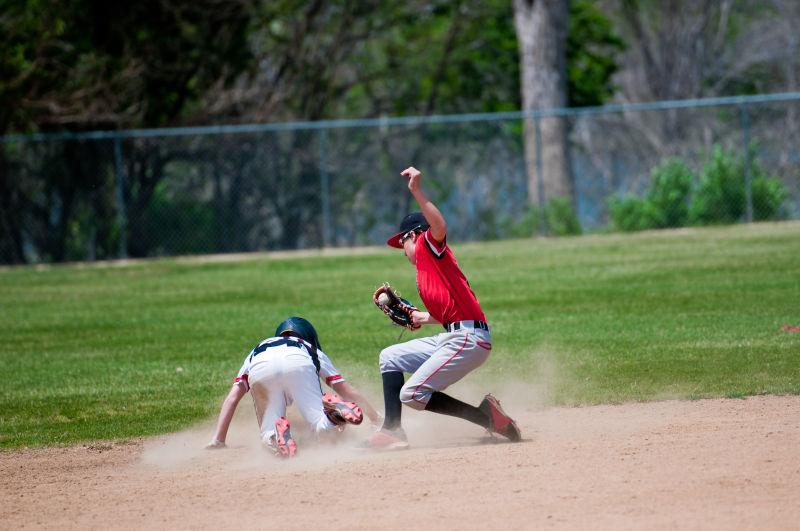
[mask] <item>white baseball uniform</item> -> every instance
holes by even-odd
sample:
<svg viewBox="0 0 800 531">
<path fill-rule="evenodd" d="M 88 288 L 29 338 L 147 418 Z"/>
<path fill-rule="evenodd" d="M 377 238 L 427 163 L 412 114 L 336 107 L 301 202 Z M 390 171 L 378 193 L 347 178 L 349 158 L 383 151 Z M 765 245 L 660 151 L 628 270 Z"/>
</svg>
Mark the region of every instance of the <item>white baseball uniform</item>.
<svg viewBox="0 0 800 531">
<path fill-rule="evenodd" d="M 268 441 L 275 429 L 275 423 L 278 418 L 286 415 L 287 406 L 296 403 L 302 416 L 316 433 L 337 428 L 324 413 L 320 378 L 324 378 L 328 386 L 345 381 L 324 351 L 316 349 L 319 366 L 318 373 L 313 358 L 314 348 L 308 342 L 293 336 L 282 336 L 265 339 L 248 354 L 235 380 L 244 384 L 252 393 L 257 418 L 263 441 Z"/>
</svg>

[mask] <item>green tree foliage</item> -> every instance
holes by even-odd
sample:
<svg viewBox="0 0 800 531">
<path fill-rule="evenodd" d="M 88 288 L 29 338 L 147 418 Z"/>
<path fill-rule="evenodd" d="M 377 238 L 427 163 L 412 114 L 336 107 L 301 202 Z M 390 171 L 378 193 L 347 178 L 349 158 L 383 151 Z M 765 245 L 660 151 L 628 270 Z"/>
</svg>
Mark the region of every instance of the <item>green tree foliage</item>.
<svg viewBox="0 0 800 531">
<path fill-rule="evenodd" d="M 54 0 L 1 1 L 0 33 L 6 36 L 0 39 L 0 132 L 13 131 L 159 126 L 209 120 L 312 119 L 363 116 L 516 110 L 520 108 L 518 52 L 511 3 L 506 0 L 422 0 L 357 2 L 309 0 L 202 0 L 187 3 L 174 0 L 145 0 L 131 4 L 82 0 L 67 3 Z M 568 53 L 570 102 L 575 105 L 596 105 L 611 94 L 610 80 L 616 68 L 614 54 L 623 46 L 607 19 L 591 0 L 572 2 Z"/>
<path fill-rule="evenodd" d="M 616 55 L 625 49 L 625 43 L 615 31 L 610 20 L 604 15 L 595 2 L 588 0 L 576 0 L 571 3 L 567 48 L 568 101 L 570 107 L 577 107 L 602 105 L 614 92 L 612 77 L 618 68 Z"/>
<path fill-rule="evenodd" d="M 437 2 L 422 25 L 409 19 L 386 45 L 385 52 L 389 58 L 386 82 L 398 89 L 397 93 L 388 92 L 392 99 L 390 111 L 395 114 L 419 114 L 515 110 L 519 108 L 519 68 L 511 2 L 504 0 Z"/>
<path fill-rule="evenodd" d="M 0 133 L 160 126 L 184 123 L 194 116 L 196 102 L 210 87 L 232 81 L 248 65 L 251 55 L 247 39 L 252 2 L 204 0 L 188 3 L 175 0 L 146 0 L 130 4 L 84 0 L 65 2 L 53 0 L 1 1 L 0 14 Z M 115 223 L 111 145 L 70 141 L 50 144 L 50 150 L 27 145 L 22 154 L 5 144 L 0 153 L 0 249 L 7 261 L 25 261 L 25 245 L 34 247 L 39 259 L 56 261 L 74 258 L 85 241 L 94 250 L 84 255 L 105 257 L 113 254 L 113 240 L 119 236 Z M 152 169 L 138 166 L 128 174 L 128 194 L 143 189 L 145 203 L 154 188 Z M 36 168 L 35 172 L 14 169 Z"/>
<path fill-rule="evenodd" d="M 407 0 L 403 1 L 289 0 L 148 0 L 127 4 L 89 0 L 0 0 L 0 133 L 72 131 L 217 123 L 303 120 L 348 117 L 513 110 L 520 108 L 518 51 L 511 3 L 506 0 Z M 116 219 L 113 144 L 69 141 L 48 146 L 0 149 L 0 254 L 12 262 L 115 256 L 121 234 Z M 271 186 L 275 193 L 263 199 L 283 225 L 298 224 L 267 246 L 293 247 L 292 236 L 320 226 L 318 197 L 308 195 L 319 188 L 319 168 L 307 134 L 285 134 L 280 142 L 235 144 L 237 161 L 259 160 L 261 168 L 273 163 L 288 180 L 281 187 L 273 186 L 263 171 L 244 172 L 206 152 L 176 150 L 168 144 L 126 140 L 122 145 L 129 254 L 136 256 L 160 252 L 148 231 L 157 224 L 150 202 L 178 210 L 190 208 L 158 186 L 173 160 L 191 158 L 200 173 L 210 174 L 200 166 L 213 168 L 215 198 L 211 201 L 198 190 L 204 208 L 222 208 L 216 215 L 230 226 L 248 216 L 246 192 Z M 570 91 L 580 96 L 577 104 L 594 104 L 609 96 L 615 38 L 602 14 L 588 1 L 573 2 L 575 36 L 570 47 Z M 426 147 L 425 138 L 407 149 L 410 158 L 421 157 Z M 189 248 L 206 248 L 210 239 L 205 233 Z M 359 197 L 356 188 L 343 201 Z M 221 234 L 212 239 L 229 243 Z"/>
<path fill-rule="evenodd" d="M 88 128 L 126 126 L 163 126 L 187 118 L 187 110 L 213 84 L 230 80 L 248 66 L 251 55 L 247 41 L 251 12 L 250 2 L 203 0 L 188 3 L 175 0 L 146 0 L 129 4 L 88 0 L 65 2 L 51 0 L 3 1 L 0 20 L 0 70 L 3 80 L 0 84 L 0 132 L 63 129 L 79 130 Z"/>
<path fill-rule="evenodd" d="M 0 135 L 16 124 L 28 124 L 31 110 L 21 103 L 26 87 L 26 80 L 41 64 L 36 62 L 35 51 L 65 31 L 63 21 L 51 21 L 45 18 L 43 11 L 37 1 L 27 1 L 1 0 L 0 5 L 0 32 L 3 36 L 0 40 Z"/>
<path fill-rule="evenodd" d="M 513 3 L 506 0 L 477 0 L 441 1 L 421 3 L 426 6 L 413 6 L 414 2 L 403 2 L 407 9 L 400 14 L 393 28 L 377 38 L 371 48 L 371 59 L 381 73 L 356 86 L 350 95 L 350 115 L 385 113 L 397 115 L 466 112 L 489 112 L 521 109 L 519 53 L 513 19 Z M 569 102 L 571 106 L 600 105 L 613 93 L 612 77 L 617 68 L 616 54 L 624 48 L 624 43 L 614 31 L 610 21 L 592 0 L 579 0 L 571 3 L 569 32 L 567 52 Z M 358 97 L 367 95 L 373 96 L 373 102 Z"/>
<path fill-rule="evenodd" d="M 517 99 L 516 46 L 514 35 L 504 18 L 510 16 L 511 8 L 503 1 L 451 0 L 362 1 L 274 0 L 255 2 L 248 38 L 253 59 L 252 66 L 229 91 L 213 90 L 206 96 L 207 111 L 214 121 L 238 120 L 251 122 L 361 117 L 391 114 L 419 114 L 473 110 L 487 100 L 487 110 L 511 105 Z"/>
</svg>

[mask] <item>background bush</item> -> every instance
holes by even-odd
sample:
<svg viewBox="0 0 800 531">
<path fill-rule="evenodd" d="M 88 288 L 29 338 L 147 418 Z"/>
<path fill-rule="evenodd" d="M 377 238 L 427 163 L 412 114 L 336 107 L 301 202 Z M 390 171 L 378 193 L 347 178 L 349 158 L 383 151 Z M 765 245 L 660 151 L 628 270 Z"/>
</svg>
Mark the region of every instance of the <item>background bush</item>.
<svg viewBox="0 0 800 531">
<path fill-rule="evenodd" d="M 680 158 L 671 158 L 652 170 L 651 187 L 643 199 L 631 194 L 622 198 L 609 198 L 609 212 L 613 229 L 625 231 L 633 231 L 660 228 L 680 227 L 686 225 L 689 217 L 689 204 L 694 176 L 686 164 Z"/>
<path fill-rule="evenodd" d="M 582 235 L 582 227 L 575 210 L 570 199 L 565 197 L 551 199 L 545 206 L 544 217 L 546 234 L 552 236 Z M 506 217 L 501 220 L 498 226 L 503 233 L 515 238 L 524 238 L 539 235 L 541 231 L 541 209 L 529 204 L 524 210 L 521 216 L 515 217 Z"/>
<path fill-rule="evenodd" d="M 734 150 L 727 150 L 714 145 L 710 160 L 706 163 L 700 176 L 696 179 L 688 165 L 678 157 L 668 159 L 652 171 L 650 188 L 643 199 L 632 194 L 621 198 L 613 197 L 607 202 L 612 229 L 623 231 L 633 231 L 662 228 L 736 223 L 744 219 L 746 210 L 745 159 Z M 756 222 L 781 218 L 781 207 L 788 195 L 787 189 L 777 177 L 768 175 L 755 156 L 755 150 L 751 148 L 750 169 L 753 211 L 753 217 Z"/>
<path fill-rule="evenodd" d="M 689 204 L 692 187 L 695 177 L 687 165 L 680 158 L 670 158 L 652 171 L 652 184 L 646 200 L 647 207 L 645 212 L 650 216 L 652 228 L 664 228 L 681 227 L 686 225 L 689 217 Z"/>
<path fill-rule="evenodd" d="M 745 166 L 744 157 L 738 156 L 735 150 L 724 150 L 719 146 L 715 146 L 710 160 L 705 166 L 690 209 L 690 220 L 692 224 L 701 225 L 734 223 L 743 219 L 746 211 Z M 760 221 L 780 218 L 781 206 L 789 193 L 777 177 L 769 176 L 755 156 L 754 148 L 751 148 L 751 160 L 750 171 L 753 209 L 753 218 Z"/>
<path fill-rule="evenodd" d="M 559 197 L 551 200 L 545 205 L 545 217 L 548 235 L 555 236 L 578 235 L 582 233 L 582 229 L 574 208 L 570 199 L 565 197 Z"/>
</svg>

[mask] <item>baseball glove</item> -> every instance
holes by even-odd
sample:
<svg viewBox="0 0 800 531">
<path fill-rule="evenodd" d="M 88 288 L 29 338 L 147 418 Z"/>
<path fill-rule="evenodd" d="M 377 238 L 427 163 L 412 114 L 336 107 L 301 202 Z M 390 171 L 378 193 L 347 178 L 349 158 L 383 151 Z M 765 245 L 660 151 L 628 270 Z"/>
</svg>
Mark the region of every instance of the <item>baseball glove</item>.
<svg viewBox="0 0 800 531">
<path fill-rule="evenodd" d="M 388 283 L 385 283 L 377 289 L 373 295 L 373 302 L 396 324 L 404 327 L 410 330 L 415 330 L 421 327 L 413 323 L 412 312 L 419 310 L 409 301 L 401 297 Z"/>
</svg>

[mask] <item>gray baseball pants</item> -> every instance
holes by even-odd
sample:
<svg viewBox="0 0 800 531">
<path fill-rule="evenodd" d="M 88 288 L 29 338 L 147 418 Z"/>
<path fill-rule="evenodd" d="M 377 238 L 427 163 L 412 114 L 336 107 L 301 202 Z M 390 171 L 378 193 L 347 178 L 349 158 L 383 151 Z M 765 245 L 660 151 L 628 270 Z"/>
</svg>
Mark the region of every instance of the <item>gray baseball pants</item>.
<svg viewBox="0 0 800 531">
<path fill-rule="evenodd" d="M 433 392 L 443 390 L 455 383 L 480 366 L 487 360 L 491 352 L 491 334 L 487 330 L 466 328 L 453 332 L 445 332 L 429 337 L 415 339 L 388 347 L 380 353 L 380 373 L 401 371 L 412 374 L 401 389 L 400 402 L 419 411 L 425 408 Z"/>
</svg>

